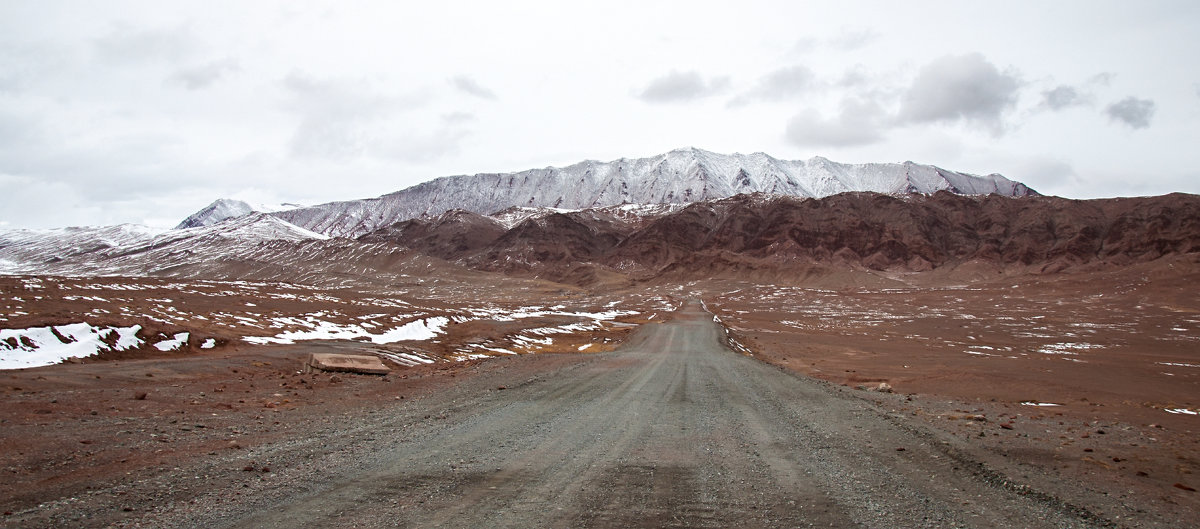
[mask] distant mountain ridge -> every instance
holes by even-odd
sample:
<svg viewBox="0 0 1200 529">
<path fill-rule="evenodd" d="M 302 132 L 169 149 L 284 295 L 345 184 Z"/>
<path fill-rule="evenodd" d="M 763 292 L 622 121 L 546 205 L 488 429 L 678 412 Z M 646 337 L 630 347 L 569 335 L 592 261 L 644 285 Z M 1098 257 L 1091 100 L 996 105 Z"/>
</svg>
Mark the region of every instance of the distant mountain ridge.
<svg viewBox="0 0 1200 529">
<path fill-rule="evenodd" d="M 202 209 L 192 214 L 174 228 L 181 229 L 210 226 L 230 218 L 240 217 L 253 213 L 270 213 L 295 208 L 304 207 L 298 204 L 291 204 L 265 205 L 251 204 L 241 200 L 220 198 Z"/>
<path fill-rule="evenodd" d="M 966 282 L 1016 275 L 1119 269 L 1163 260 L 1155 269 L 1195 269 L 1200 263 L 1200 195 L 1175 194 L 1153 197 L 1085 200 L 1044 197 L 969 196 L 943 191 L 932 194 L 843 193 L 818 199 L 756 193 L 683 205 L 617 206 L 577 210 L 513 208 L 486 216 L 460 209 L 395 223 L 355 239 L 325 236 L 260 212 L 197 228 L 166 230 L 127 225 L 106 227 L 0 231 L 0 274 L 92 276 L 113 275 L 300 282 L 310 284 L 398 284 L 416 280 L 410 274 L 497 272 L 589 287 L 659 281 L 686 281 L 720 277 L 813 284 L 848 273 L 870 282 L 919 273 Z"/>
<path fill-rule="evenodd" d="M 487 215 L 513 207 L 547 207 L 573 210 L 630 204 L 684 204 L 750 193 L 819 198 L 841 193 L 862 191 L 889 194 L 949 192 L 966 195 L 1030 196 L 1039 194 L 1023 184 L 996 174 L 979 176 L 911 162 L 895 163 L 841 164 L 819 157 L 797 161 L 780 160 L 763 153 L 725 155 L 688 147 L 648 158 L 614 160 L 609 162 L 587 161 L 561 168 L 550 167 L 511 173 L 488 173 L 442 177 L 375 198 L 328 203 L 276 212 L 270 214 L 308 230 L 334 237 L 357 237 L 395 223 L 457 209 Z"/>
</svg>

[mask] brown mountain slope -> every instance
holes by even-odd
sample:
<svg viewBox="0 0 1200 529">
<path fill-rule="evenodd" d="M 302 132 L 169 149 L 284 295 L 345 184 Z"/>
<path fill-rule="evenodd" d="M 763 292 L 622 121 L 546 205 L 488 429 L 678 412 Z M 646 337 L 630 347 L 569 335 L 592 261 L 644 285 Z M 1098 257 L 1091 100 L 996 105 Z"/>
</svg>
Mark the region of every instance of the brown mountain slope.
<svg viewBox="0 0 1200 529">
<path fill-rule="evenodd" d="M 1077 200 L 1049 197 L 962 196 L 944 192 L 931 195 L 896 196 L 872 193 L 846 193 L 817 200 L 755 194 L 696 204 L 639 224 L 596 210 L 554 214 L 527 220 L 507 232 L 485 217 L 456 211 L 432 221 L 409 221 L 367 236 L 363 240 L 389 240 L 426 253 L 482 269 L 531 274 L 578 283 L 593 280 L 595 273 L 580 274 L 580 267 L 645 280 L 667 275 L 675 279 L 746 275 L 802 279 L 836 270 L 915 272 L 973 267 L 1013 273 L 1044 273 L 1124 266 L 1168 256 L 1200 253 L 1200 196 L 1181 194 L 1139 198 Z"/>
</svg>

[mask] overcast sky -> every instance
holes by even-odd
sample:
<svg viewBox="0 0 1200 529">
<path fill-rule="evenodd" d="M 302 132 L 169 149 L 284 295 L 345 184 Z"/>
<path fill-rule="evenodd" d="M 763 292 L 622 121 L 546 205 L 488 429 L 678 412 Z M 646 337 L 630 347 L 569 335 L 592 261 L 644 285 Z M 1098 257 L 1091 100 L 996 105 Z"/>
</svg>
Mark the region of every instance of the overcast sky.
<svg viewBox="0 0 1200 529">
<path fill-rule="evenodd" d="M 845 2 L 493 2 L 177 2 L 9 1 L 0 4 L 0 228 L 30 228 L 137 223 L 168 227 L 221 196 L 265 203 L 314 203 L 377 196 L 439 176 L 566 165 L 583 160 L 650 156 L 688 145 L 722 153 L 761 151 L 785 160 L 820 156 L 842 162 L 920 162 L 978 174 L 998 172 L 1047 194 L 1084 198 L 1200 191 L 1200 2 Z"/>
</svg>

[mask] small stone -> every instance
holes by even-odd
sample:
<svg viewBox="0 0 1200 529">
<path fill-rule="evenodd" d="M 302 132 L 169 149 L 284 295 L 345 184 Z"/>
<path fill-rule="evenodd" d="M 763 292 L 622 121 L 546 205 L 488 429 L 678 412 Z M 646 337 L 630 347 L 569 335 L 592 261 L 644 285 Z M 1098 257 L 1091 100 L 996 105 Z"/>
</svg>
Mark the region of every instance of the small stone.
<svg viewBox="0 0 1200 529">
<path fill-rule="evenodd" d="M 1172 485 L 1174 486 L 1173 487 L 1183 490 L 1191 492 L 1196 492 L 1196 489 L 1193 488 L 1182 483 L 1176 483 Z"/>
<path fill-rule="evenodd" d="M 136 400 L 144 400 L 147 398 L 148 394 L 147 392 L 136 392 L 134 396 L 135 401 Z"/>
</svg>

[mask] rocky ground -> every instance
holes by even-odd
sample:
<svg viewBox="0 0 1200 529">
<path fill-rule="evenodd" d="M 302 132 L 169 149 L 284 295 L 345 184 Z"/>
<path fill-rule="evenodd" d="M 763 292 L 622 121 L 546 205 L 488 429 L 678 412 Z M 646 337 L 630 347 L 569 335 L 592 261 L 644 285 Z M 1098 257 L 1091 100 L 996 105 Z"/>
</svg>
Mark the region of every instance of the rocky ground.
<svg viewBox="0 0 1200 529">
<path fill-rule="evenodd" d="M 1027 466 L 1030 472 L 1049 472 L 1077 479 L 1081 487 L 1102 491 L 1117 504 L 1190 519 L 1200 508 L 1200 414 L 1200 294 L 1185 286 L 1195 278 L 1169 274 L 1160 267 L 1103 274 L 1012 278 L 971 284 L 865 289 L 815 289 L 726 283 L 707 304 L 729 326 L 734 337 L 763 361 L 872 395 L 880 404 Z M 884 383 L 893 394 L 869 392 Z"/>
<path fill-rule="evenodd" d="M 282 484 L 297 484 L 312 461 L 353 465 L 361 450 L 374 450 L 382 439 L 434 431 L 484 397 L 596 361 L 642 323 L 661 321 L 686 298 L 700 298 L 730 331 L 734 349 L 791 372 L 822 380 L 891 421 L 951 444 L 980 480 L 1049 497 L 1055 506 L 1090 513 L 1086 523 L 1171 527 L 1200 513 L 1197 477 L 1200 379 L 1200 297 L 1186 287 L 1195 278 L 1162 266 L 1108 273 L 1011 278 L 960 284 L 891 278 L 885 287 L 866 288 L 849 283 L 793 287 L 729 281 L 692 282 L 601 293 L 532 280 L 497 279 L 494 285 L 467 282 L 328 288 L 292 284 L 109 278 L 0 278 L 0 326 L 11 329 L 79 322 L 142 327 L 145 346 L 60 365 L 0 372 L 0 504 L 2 525 L 15 527 L 136 525 L 189 503 L 204 491 L 222 491 L 204 501 L 241 506 Z M 385 376 L 299 373 L 304 357 L 315 351 L 402 352 L 427 358 Z M 432 339 L 375 343 L 370 336 L 419 319 L 447 317 L 443 332 Z M 356 339 L 296 339 L 293 344 L 255 345 L 244 339 L 326 330 L 320 322 L 363 331 Z M 159 352 L 151 343 L 188 331 L 186 346 Z M 659 478 L 629 474 L 653 490 Z M 886 383 L 893 393 L 873 391 Z"/>
</svg>

